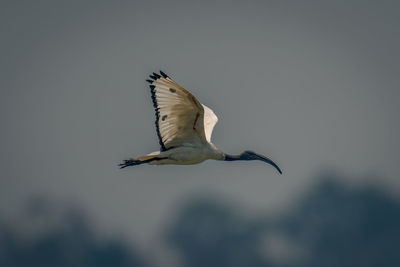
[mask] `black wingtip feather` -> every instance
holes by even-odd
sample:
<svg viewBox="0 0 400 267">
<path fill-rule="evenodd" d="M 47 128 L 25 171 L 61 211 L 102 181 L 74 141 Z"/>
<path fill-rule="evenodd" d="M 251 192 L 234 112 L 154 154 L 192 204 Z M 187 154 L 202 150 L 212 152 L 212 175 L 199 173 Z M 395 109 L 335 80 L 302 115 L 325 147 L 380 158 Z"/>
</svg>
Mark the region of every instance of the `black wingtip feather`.
<svg viewBox="0 0 400 267">
<path fill-rule="evenodd" d="M 147 79 L 145 80 L 150 83 L 150 84 L 154 82 L 153 80 Z"/>
<path fill-rule="evenodd" d="M 158 104 L 156 98 L 155 86 L 153 85 L 149 85 L 151 89 L 151 96 L 156 115 L 156 119 L 155 123 L 156 127 L 156 131 L 159 141 L 159 143 L 161 147 L 161 151 L 165 151 L 166 149 L 164 144 L 162 141 L 162 139 L 159 128 L 159 124 L 158 124 L 160 116 Z"/>
<path fill-rule="evenodd" d="M 154 72 L 153 71 L 153 75 L 158 79 L 162 77 L 158 74 Z"/>
<path fill-rule="evenodd" d="M 162 78 L 168 78 L 168 74 L 167 76 L 163 71 L 160 70 L 160 74 L 164 77 Z"/>
<path fill-rule="evenodd" d="M 149 75 L 150 78 L 154 80 L 157 80 L 157 77 L 152 75 Z"/>
</svg>

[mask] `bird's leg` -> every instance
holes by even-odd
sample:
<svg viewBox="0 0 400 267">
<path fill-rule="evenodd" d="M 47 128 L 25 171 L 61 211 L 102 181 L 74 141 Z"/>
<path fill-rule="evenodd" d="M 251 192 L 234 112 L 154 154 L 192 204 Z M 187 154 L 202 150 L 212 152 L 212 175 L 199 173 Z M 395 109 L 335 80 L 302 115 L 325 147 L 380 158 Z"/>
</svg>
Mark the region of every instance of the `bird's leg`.
<svg viewBox="0 0 400 267">
<path fill-rule="evenodd" d="M 133 166 L 143 164 L 149 162 L 147 161 L 142 161 L 137 159 L 131 158 L 132 159 L 124 160 L 124 163 L 119 164 L 118 167 L 119 165 L 121 169 L 129 166 Z"/>
<path fill-rule="evenodd" d="M 151 155 L 151 157 L 147 156 L 144 156 L 140 157 L 137 159 L 132 158 L 127 160 L 124 160 L 124 163 L 119 164 L 118 167 L 119 165 L 121 169 L 130 166 L 140 165 L 142 164 L 160 160 L 167 159 L 167 157 L 159 157 L 155 155 Z"/>
</svg>

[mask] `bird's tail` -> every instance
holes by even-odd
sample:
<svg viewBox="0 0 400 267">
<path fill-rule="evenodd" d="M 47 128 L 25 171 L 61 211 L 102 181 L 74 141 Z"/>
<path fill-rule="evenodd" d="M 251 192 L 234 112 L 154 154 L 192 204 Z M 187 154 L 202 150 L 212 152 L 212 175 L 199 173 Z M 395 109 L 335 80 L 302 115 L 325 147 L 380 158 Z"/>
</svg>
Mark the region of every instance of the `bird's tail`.
<svg viewBox="0 0 400 267">
<path fill-rule="evenodd" d="M 119 164 L 120 168 L 122 169 L 129 166 L 142 165 L 140 164 L 148 163 L 152 161 L 157 160 L 163 159 L 165 158 L 160 158 L 158 154 L 154 155 L 155 154 L 151 154 L 147 155 L 141 156 L 135 159 L 133 158 L 126 160 L 124 160 L 124 163 Z"/>
</svg>

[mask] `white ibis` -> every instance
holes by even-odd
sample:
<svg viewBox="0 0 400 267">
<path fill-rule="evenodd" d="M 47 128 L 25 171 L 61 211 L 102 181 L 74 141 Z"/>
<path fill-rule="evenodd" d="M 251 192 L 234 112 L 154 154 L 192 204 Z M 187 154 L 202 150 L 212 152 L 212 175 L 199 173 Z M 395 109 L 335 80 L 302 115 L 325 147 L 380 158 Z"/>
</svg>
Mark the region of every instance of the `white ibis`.
<svg viewBox="0 0 400 267">
<path fill-rule="evenodd" d="M 198 101 L 192 94 L 182 87 L 163 72 L 159 71 L 161 75 L 154 73 L 150 76 L 151 80 L 147 80 L 150 84 L 152 98 L 156 114 L 156 129 L 159 141 L 162 150 L 142 156 L 125 160 L 123 164 L 119 164 L 120 168 L 138 165 L 146 163 L 154 165 L 171 164 L 186 165 L 199 163 L 209 159 L 228 161 L 251 160 L 260 160 L 272 165 L 281 173 L 280 168 L 270 159 L 264 156 L 251 151 L 245 151 L 239 155 L 230 155 L 223 152 L 214 145 L 211 141 L 211 137 L 213 129 L 218 119 L 212 110 Z"/>
</svg>

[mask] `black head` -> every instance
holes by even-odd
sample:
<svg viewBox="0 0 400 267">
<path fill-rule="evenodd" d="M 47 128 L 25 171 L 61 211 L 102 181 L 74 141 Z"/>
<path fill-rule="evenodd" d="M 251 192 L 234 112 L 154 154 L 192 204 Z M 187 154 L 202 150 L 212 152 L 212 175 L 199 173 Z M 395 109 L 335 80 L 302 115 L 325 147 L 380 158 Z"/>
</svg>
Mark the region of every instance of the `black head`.
<svg viewBox="0 0 400 267">
<path fill-rule="evenodd" d="M 263 161 L 275 167 L 280 174 L 282 174 L 282 172 L 281 170 L 276 163 L 275 163 L 270 159 L 262 155 L 256 153 L 252 151 L 245 151 L 241 154 L 240 155 L 240 159 L 243 160 L 258 160 Z"/>
</svg>

